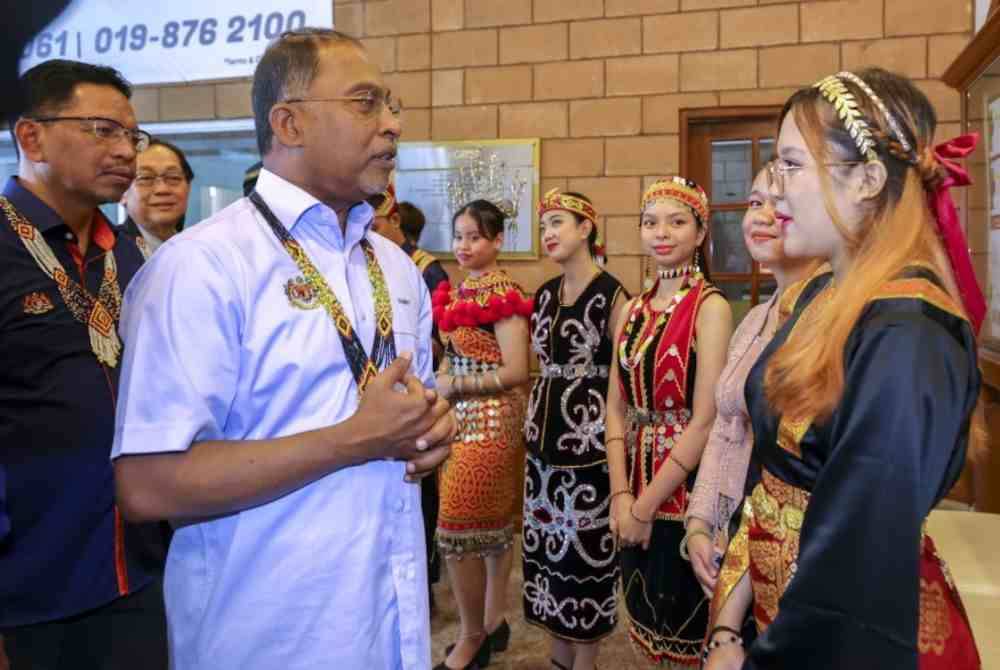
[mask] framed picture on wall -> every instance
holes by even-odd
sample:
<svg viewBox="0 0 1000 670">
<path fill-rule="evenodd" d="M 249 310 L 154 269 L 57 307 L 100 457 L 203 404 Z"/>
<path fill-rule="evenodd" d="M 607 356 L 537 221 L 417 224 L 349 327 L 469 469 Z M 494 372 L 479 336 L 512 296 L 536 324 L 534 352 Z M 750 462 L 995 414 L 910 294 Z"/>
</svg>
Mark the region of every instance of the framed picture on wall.
<svg viewBox="0 0 1000 670">
<path fill-rule="evenodd" d="M 452 258 L 452 216 L 459 208 L 474 199 L 485 199 L 495 203 L 508 214 L 509 220 L 500 258 L 517 259 L 533 259 L 539 256 L 538 229 L 536 207 L 539 197 L 540 159 L 540 141 L 535 139 L 496 140 L 440 142 L 400 142 L 394 181 L 398 201 L 408 201 L 422 210 L 427 221 L 420 240 L 420 247 L 440 258 Z"/>
</svg>

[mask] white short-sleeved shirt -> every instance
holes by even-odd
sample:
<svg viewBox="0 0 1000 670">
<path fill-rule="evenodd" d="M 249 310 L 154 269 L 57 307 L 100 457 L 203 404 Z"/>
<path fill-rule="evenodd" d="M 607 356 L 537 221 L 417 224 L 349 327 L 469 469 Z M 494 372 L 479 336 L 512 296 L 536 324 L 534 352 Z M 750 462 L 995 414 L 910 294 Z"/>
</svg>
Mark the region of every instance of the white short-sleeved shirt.
<svg viewBox="0 0 1000 670">
<path fill-rule="evenodd" d="M 172 655 L 177 670 L 422 669 L 430 667 L 429 616 L 419 487 L 404 482 L 404 463 L 375 461 L 340 470 L 268 504 L 177 529 L 169 551 L 164 585 Z M 326 310 L 294 307 L 286 293 L 286 284 L 301 274 L 254 205 L 246 197 L 165 243 L 128 286 L 120 325 L 125 347 L 112 456 L 183 451 L 198 441 L 268 439 L 342 423 L 356 411 L 359 395 L 337 331 Z M 430 298 L 419 270 L 398 246 L 370 231 L 373 211 L 366 203 L 352 208 L 343 236 L 335 213 L 303 190 L 263 169 L 256 189 L 325 277 L 369 352 L 374 335 L 374 300 L 360 239 L 370 240 L 390 289 L 396 352 L 414 351 L 413 372 L 428 385 L 433 385 Z"/>
</svg>

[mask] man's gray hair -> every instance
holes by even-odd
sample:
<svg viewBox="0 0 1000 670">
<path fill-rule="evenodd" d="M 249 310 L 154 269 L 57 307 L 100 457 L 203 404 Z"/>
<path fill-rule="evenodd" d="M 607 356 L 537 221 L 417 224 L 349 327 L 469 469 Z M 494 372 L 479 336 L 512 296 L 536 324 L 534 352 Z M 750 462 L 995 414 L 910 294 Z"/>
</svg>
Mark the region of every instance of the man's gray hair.
<svg viewBox="0 0 1000 670">
<path fill-rule="evenodd" d="M 262 157 L 271 151 L 273 135 L 269 119 L 271 109 L 278 102 L 305 94 L 317 74 L 321 47 L 336 44 L 349 44 L 363 49 L 361 42 L 355 38 L 332 29 L 307 27 L 299 30 L 284 33 L 268 47 L 258 63 L 255 70 L 251 94 L 258 148 Z"/>
</svg>

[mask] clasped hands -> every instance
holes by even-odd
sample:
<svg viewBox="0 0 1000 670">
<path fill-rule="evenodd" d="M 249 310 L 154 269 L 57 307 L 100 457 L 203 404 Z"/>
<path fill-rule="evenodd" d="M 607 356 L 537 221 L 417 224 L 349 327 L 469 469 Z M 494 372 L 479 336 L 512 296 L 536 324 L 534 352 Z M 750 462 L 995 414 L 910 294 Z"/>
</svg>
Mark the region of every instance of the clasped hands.
<svg viewBox="0 0 1000 670">
<path fill-rule="evenodd" d="M 450 454 L 450 444 L 457 434 L 458 426 L 449 402 L 435 390 L 426 388 L 410 371 L 412 354 L 404 353 L 369 382 L 362 397 L 355 417 L 360 427 L 369 437 L 369 458 L 374 459 L 401 460 L 406 462 L 406 481 L 415 482 L 431 474 Z"/>
<path fill-rule="evenodd" d="M 612 533 L 617 539 L 621 546 L 641 546 L 644 550 L 648 549 L 653 526 L 653 519 L 656 512 L 655 508 L 650 510 L 629 492 L 623 492 L 614 496 L 610 513 L 610 528 Z"/>
</svg>

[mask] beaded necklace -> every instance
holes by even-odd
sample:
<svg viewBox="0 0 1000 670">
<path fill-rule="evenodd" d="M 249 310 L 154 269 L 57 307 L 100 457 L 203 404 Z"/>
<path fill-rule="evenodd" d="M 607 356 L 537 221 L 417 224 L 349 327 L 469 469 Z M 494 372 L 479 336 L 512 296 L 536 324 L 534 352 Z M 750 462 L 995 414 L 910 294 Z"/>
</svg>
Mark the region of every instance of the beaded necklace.
<svg viewBox="0 0 1000 670">
<path fill-rule="evenodd" d="M 249 197 L 298 268 L 306 282 L 312 287 L 337 329 L 346 356 L 356 382 L 359 396 L 363 394 L 369 382 L 378 374 L 380 369 L 393 361 L 396 357 L 392 323 L 392 311 L 387 283 L 372 246 L 367 239 L 362 238 L 360 245 L 366 257 L 368 274 L 373 289 L 376 317 L 376 327 L 371 355 L 367 353 L 338 299 L 322 275 L 311 261 L 304 249 L 293 237 L 272 211 L 257 191 L 253 191 Z"/>
<path fill-rule="evenodd" d="M 652 287 L 635 301 L 630 310 L 619 345 L 618 353 L 621 364 L 628 370 L 634 370 L 641 362 L 646 351 L 655 339 L 658 332 L 668 321 L 672 313 L 693 287 L 695 283 L 704 277 L 701 273 L 686 275 L 681 285 L 675 293 L 666 309 L 660 312 L 655 319 L 646 319 L 642 331 L 634 344 L 632 354 L 628 354 L 628 344 L 634 331 L 639 316 L 656 294 L 659 282 Z"/>
<path fill-rule="evenodd" d="M 8 199 L 0 196 L 0 205 L 15 233 L 43 272 L 55 281 L 63 301 L 76 320 L 87 325 L 92 350 L 99 362 L 111 368 L 116 367 L 122 348 L 121 342 L 117 334 L 117 324 L 120 317 L 122 296 L 117 280 L 117 267 L 113 249 L 104 253 L 104 269 L 98 295 L 94 296 L 83 286 L 70 278 L 39 230 L 20 214 Z"/>
</svg>

